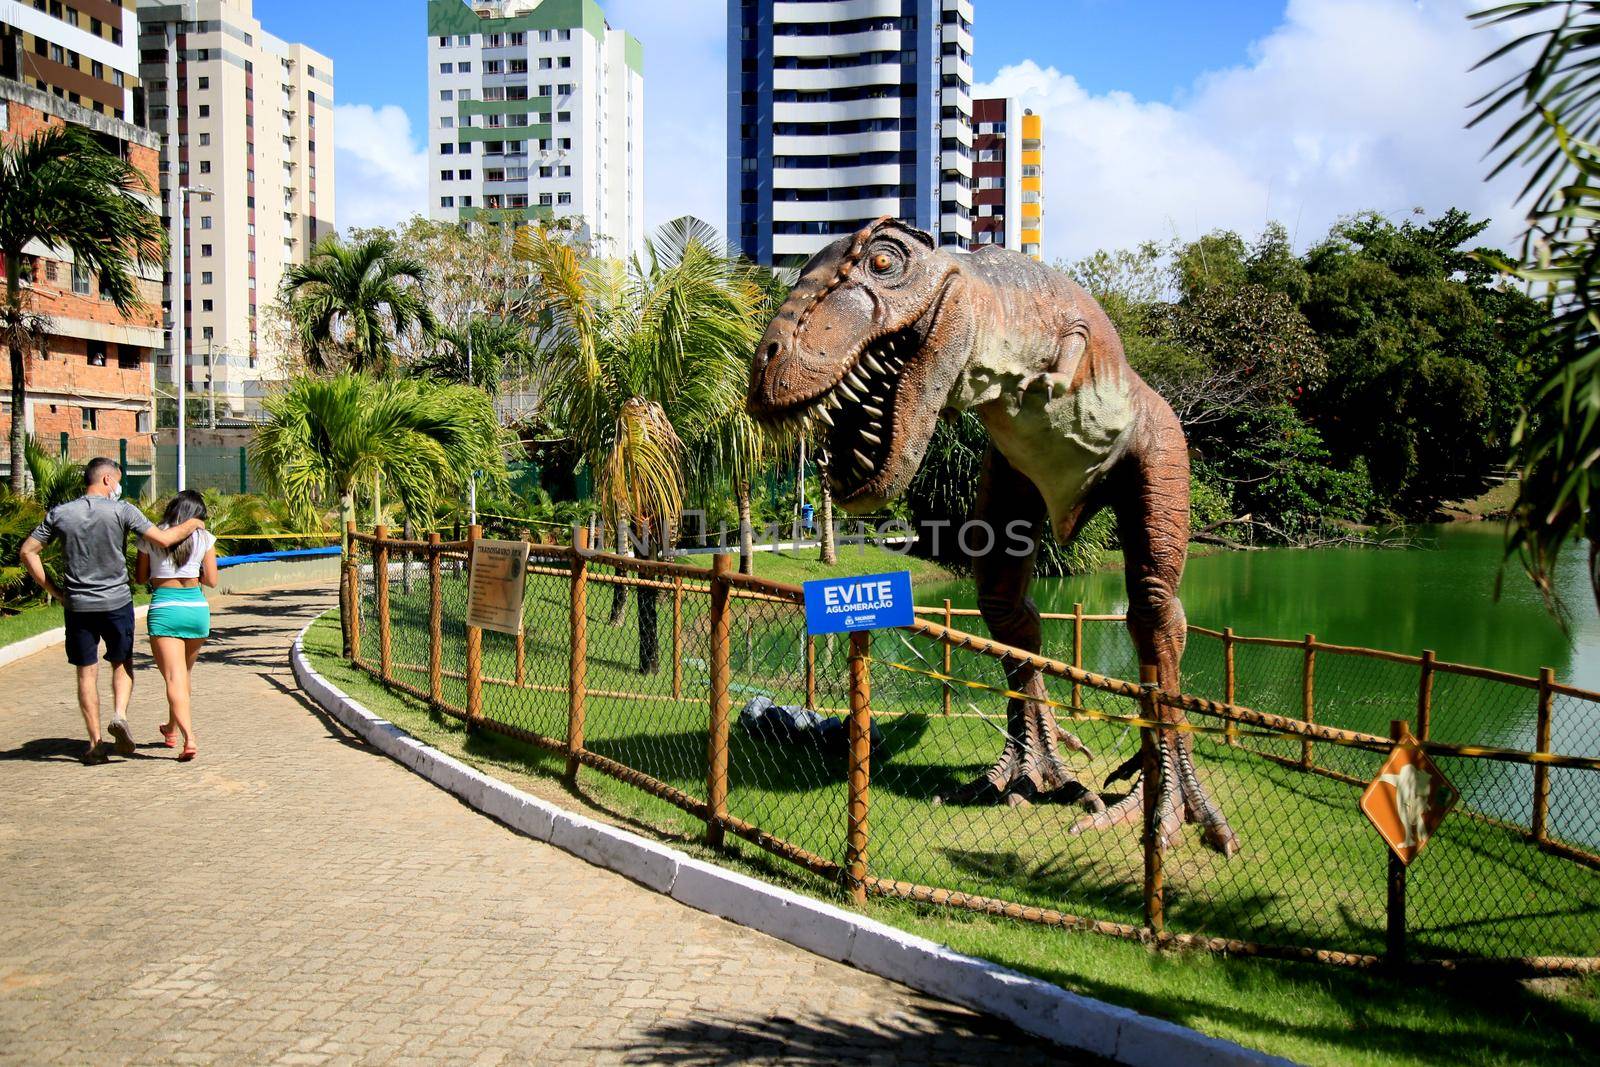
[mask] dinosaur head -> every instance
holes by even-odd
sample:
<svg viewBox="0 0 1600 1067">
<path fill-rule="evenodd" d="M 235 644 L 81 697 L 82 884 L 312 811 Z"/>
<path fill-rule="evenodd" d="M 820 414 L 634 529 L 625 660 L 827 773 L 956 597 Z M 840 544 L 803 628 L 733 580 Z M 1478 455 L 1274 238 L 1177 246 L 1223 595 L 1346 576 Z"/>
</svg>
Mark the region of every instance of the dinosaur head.
<svg viewBox="0 0 1600 1067">
<path fill-rule="evenodd" d="M 957 262 L 925 233 L 885 217 L 823 248 L 806 264 L 794 289 L 767 329 L 754 355 L 748 401 L 750 414 L 765 425 L 794 428 L 814 419 L 813 428 L 823 432 L 830 457 L 829 477 L 836 500 L 850 512 L 877 508 L 903 491 L 915 474 L 947 399 L 969 355 L 971 330 L 961 301 L 946 299 L 964 279 Z"/>
</svg>

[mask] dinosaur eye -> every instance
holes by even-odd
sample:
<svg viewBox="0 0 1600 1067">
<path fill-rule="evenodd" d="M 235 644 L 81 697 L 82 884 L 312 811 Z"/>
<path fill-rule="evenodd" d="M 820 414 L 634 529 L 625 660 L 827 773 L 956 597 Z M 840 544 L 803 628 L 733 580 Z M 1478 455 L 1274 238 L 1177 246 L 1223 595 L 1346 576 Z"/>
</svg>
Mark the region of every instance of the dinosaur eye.
<svg viewBox="0 0 1600 1067">
<path fill-rule="evenodd" d="M 879 252 L 871 258 L 871 265 L 874 271 L 881 274 L 889 272 L 893 267 L 895 262 L 894 258 L 886 252 Z"/>
</svg>

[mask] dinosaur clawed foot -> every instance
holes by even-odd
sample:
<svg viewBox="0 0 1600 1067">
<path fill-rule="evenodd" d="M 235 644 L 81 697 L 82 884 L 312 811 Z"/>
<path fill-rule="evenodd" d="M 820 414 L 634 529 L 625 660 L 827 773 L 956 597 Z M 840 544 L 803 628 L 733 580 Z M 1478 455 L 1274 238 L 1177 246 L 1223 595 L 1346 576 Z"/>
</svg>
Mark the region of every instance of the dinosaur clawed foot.
<svg viewBox="0 0 1600 1067">
<path fill-rule="evenodd" d="M 1105 804 L 1096 793 L 1079 782 L 1076 773 L 1060 758 L 1059 749 L 1064 748 L 1090 756 L 1090 751 L 1074 733 L 1060 730 L 1053 713 L 1042 705 L 1029 703 L 1022 711 L 997 762 L 980 777 L 960 787 L 948 796 L 936 798 L 936 802 L 975 806 L 1004 804 L 1017 807 L 1038 803 L 1076 803 L 1093 813 L 1105 811 Z"/>
<path fill-rule="evenodd" d="M 1239 848 L 1238 838 L 1196 774 L 1190 745 L 1177 733 L 1164 731 L 1158 735 L 1157 755 L 1160 774 L 1156 799 L 1162 847 L 1168 847 L 1177 841 L 1185 823 L 1199 823 L 1204 843 L 1230 858 Z M 1143 820 L 1145 791 L 1137 784 L 1128 794 L 1108 807 L 1080 818 L 1068 831 L 1074 835 L 1093 830 L 1103 830 Z M 1137 755 L 1108 776 L 1108 783 L 1129 774 L 1141 776 L 1140 766 L 1141 756 Z"/>
</svg>

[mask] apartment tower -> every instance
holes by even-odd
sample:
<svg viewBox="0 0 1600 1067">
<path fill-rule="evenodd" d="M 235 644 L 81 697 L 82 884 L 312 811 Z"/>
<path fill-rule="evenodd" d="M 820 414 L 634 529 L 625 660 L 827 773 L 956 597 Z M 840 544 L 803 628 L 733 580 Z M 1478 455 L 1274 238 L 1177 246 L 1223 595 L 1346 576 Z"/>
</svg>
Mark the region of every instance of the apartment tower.
<svg viewBox="0 0 1600 1067">
<path fill-rule="evenodd" d="M 940 245 L 966 247 L 972 242 L 972 0 L 728 0 L 728 127 L 727 224 L 730 238 L 755 262 L 793 270 L 824 245 L 881 215 L 894 216 L 936 235 Z"/>
<path fill-rule="evenodd" d="M 170 278 L 164 301 L 172 324 L 173 286 L 180 286 L 189 395 L 214 400 L 219 415 L 254 413 L 270 384 L 285 377 L 284 355 L 267 318 L 286 267 L 304 261 L 317 239 L 334 232 L 333 67 L 330 59 L 303 45 L 286 42 L 265 31 L 253 15 L 251 0 L 185 0 L 181 4 L 140 0 L 139 64 L 152 128 L 163 135 L 162 196 L 168 214 L 174 205 L 173 184 L 196 191 L 186 196 L 184 278 Z M 163 353 L 162 380 L 174 383 L 170 351 Z"/>
<path fill-rule="evenodd" d="M 143 125 L 134 94 L 139 81 L 133 0 L 12 0 L 0 4 L 0 74 L 97 114 Z"/>
<path fill-rule="evenodd" d="M 1038 258 L 1042 258 L 1042 119 L 1030 109 L 1021 109 L 1014 98 L 987 98 L 974 101 L 974 207 L 972 249 L 994 244 Z"/>
<path fill-rule="evenodd" d="M 435 220 L 495 224 L 567 219 L 603 254 L 628 255 L 643 242 L 643 49 L 637 38 L 609 26 L 595 0 L 428 0 L 429 214 Z"/>
</svg>

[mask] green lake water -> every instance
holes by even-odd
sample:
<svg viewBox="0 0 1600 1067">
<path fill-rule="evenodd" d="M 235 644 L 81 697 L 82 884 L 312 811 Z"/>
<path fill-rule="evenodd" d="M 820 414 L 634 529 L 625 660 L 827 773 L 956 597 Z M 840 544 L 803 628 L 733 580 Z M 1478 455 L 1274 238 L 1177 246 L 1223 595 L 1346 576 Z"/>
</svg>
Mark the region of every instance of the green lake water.
<svg viewBox="0 0 1600 1067">
<path fill-rule="evenodd" d="M 1402 550 L 1350 548 L 1219 553 L 1190 560 L 1180 591 L 1190 623 L 1219 630 L 1230 625 L 1238 635 L 1298 638 L 1313 632 L 1320 641 L 1418 654 L 1431 648 L 1440 660 L 1485 666 L 1529 676 L 1551 666 L 1561 682 L 1600 691 L 1600 619 L 1586 578 L 1587 545 L 1575 545 L 1565 553 L 1556 578 L 1572 616 L 1565 630 L 1546 610 L 1540 596 L 1515 564 L 1506 567 L 1499 597 L 1503 529 L 1498 523 L 1464 523 L 1411 529 L 1420 547 Z M 1315 664 L 1316 719 L 1332 725 L 1387 734 L 1390 718 L 1416 719 L 1418 668 L 1323 653 Z M 1537 701 L 1534 691 L 1440 673 L 1434 682 L 1433 739 L 1523 749 L 1533 746 Z M 1296 650 L 1239 646 L 1235 655 L 1240 704 L 1297 716 L 1302 705 L 1303 653 Z M 1532 809 L 1530 769 L 1480 760 L 1451 760 L 1447 768 L 1471 806 L 1526 825 Z M 1600 847 L 1600 773 L 1558 769 L 1552 772 L 1552 828 L 1569 839 Z M 1087 613 L 1122 614 L 1127 602 L 1120 570 L 1078 577 L 1037 580 L 1031 594 L 1044 612 L 1069 612 L 1081 601 Z M 1553 751 L 1577 755 L 1600 755 L 1600 705 L 1558 696 L 1553 713 Z M 1086 624 L 1084 667 L 1123 678 L 1138 677 L 1131 645 L 1120 623 Z M 1223 696 L 1220 642 L 1197 635 L 1191 638 L 1184 660 L 1184 689 L 1211 697 Z M 976 606 L 970 581 L 919 590 L 918 603 Z M 1374 759 L 1369 754 L 1323 746 L 1317 751 L 1325 764 L 1365 778 Z M 1071 623 L 1045 623 L 1045 653 L 1070 659 Z M 959 620 L 979 633 L 986 632 L 978 619 Z"/>
</svg>

